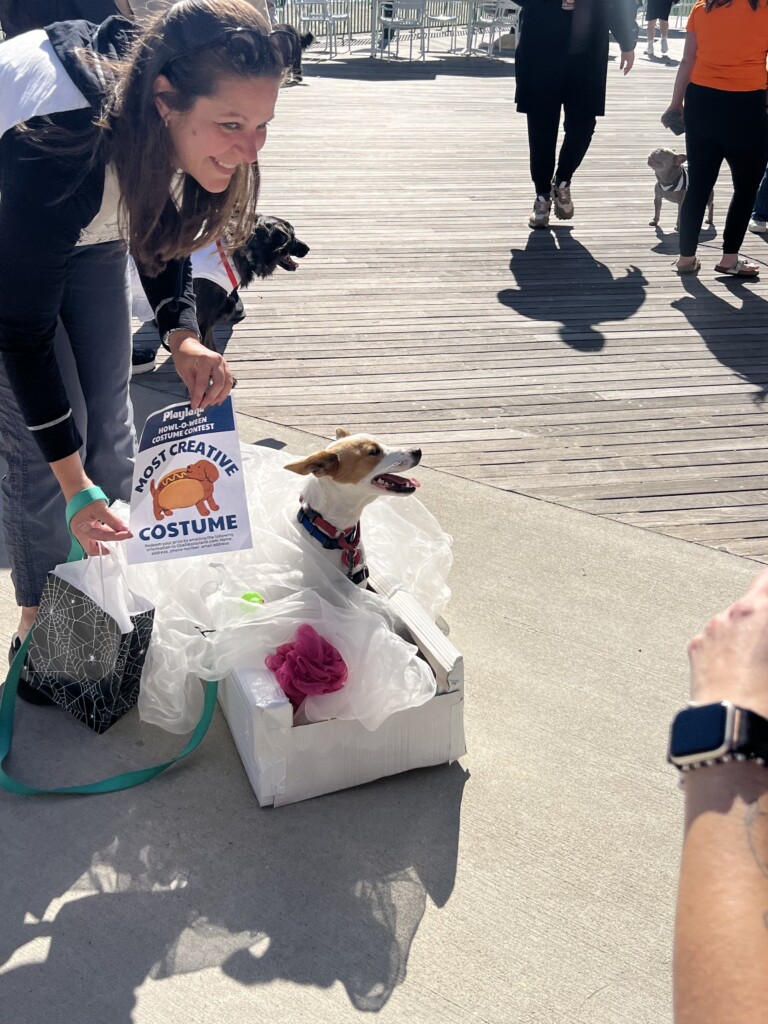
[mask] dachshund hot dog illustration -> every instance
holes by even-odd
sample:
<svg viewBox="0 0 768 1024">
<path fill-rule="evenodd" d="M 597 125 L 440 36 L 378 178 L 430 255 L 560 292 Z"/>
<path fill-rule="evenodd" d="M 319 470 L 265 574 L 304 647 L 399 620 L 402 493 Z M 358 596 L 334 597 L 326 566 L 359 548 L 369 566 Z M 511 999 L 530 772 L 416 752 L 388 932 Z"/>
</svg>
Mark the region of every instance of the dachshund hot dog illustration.
<svg viewBox="0 0 768 1024">
<path fill-rule="evenodd" d="M 219 471 L 213 463 L 207 460 L 200 460 L 187 466 L 173 470 L 162 477 L 157 485 L 151 479 L 150 488 L 153 500 L 153 509 L 156 520 L 160 521 L 166 516 L 172 515 L 175 510 L 194 506 L 203 517 L 220 510 L 214 499 L 214 483 L 219 477 Z"/>
</svg>

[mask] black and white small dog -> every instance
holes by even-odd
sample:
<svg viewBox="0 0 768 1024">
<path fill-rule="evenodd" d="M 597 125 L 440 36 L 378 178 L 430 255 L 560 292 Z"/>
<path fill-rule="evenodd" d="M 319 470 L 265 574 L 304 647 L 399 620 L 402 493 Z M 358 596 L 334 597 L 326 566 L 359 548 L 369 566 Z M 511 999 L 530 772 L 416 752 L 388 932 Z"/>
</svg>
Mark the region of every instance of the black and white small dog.
<svg viewBox="0 0 768 1024">
<path fill-rule="evenodd" d="M 192 255 L 192 262 L 198 322 L 203 342 L 208 348 L 215 349 L 213 327 L 232 309 L 231 296 L 236 289 L 248 287 L 255 277 L 267 278 L 279 267 L 289 271 L 297 270 L 296 258 L 302 258 L 310 252 L 309 246 L 297 238 L 292 225 L 279 217 L 258 216 L 254 233 L 245 245 L 227 254 L 220 242 Z"/>
<path fill-rule="evenodd" d="M 295 58 L 286 76 L 285 84 L 300 83 L 303 79 L 302 54 L 314 41 L 313 33 L 300 34 L 295 27 L 286 23 L 274 25 L 273 31 L 279 31 L 292 37 L 294 45 Z"/>
</svg>

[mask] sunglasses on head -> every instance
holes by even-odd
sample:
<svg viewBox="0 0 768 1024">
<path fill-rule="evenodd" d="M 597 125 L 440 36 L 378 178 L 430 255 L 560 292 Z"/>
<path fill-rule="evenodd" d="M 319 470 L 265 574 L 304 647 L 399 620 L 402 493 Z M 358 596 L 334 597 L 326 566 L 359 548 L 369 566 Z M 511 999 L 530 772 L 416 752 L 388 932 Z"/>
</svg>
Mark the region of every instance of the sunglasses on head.
<svg viewBox="0 0 768 1024">
<path fill-rule="evenodd" d="M 271 47 L 269 36 L 257 30 L 244 27 L 227 27 L 210 37 L 204 42 L 180 47 L 174 56 L 166 62 L 165 68 L 171 68 L 180 61 L 208 49 L 213 49 L 223 44 L 228 57 L 235 66 L 249 67 L 261 64 L 269 52 Z"/>
</svg>

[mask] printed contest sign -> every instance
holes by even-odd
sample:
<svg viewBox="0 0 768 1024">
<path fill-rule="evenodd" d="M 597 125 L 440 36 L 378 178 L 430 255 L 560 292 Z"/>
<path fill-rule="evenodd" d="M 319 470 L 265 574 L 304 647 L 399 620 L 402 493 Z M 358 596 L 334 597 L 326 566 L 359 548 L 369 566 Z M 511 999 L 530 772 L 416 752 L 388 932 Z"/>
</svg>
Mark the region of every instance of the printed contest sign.
<svg viewBox="0 0 768 1024">
<path fill-rule="evenodd" d="M 232 402 L 229 396 L 221 405 L 202 410 L 193 410 L 188 402 L 171 405 L 151 415 L 144 426 L 135 465 L 129 527 L 134 535 L 126 544 L 128 562 L 133 563 L 164 560 L 250 548 L 252 543 L 242 471 L 239 441 Z"/>
</svg>

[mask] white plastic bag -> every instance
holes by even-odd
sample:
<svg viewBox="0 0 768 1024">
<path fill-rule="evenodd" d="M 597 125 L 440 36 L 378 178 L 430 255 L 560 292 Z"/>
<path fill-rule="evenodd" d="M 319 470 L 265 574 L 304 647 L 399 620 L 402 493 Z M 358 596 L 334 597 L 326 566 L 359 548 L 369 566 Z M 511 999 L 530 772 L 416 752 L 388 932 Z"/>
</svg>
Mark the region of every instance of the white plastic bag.
<svg viewBox="0 0 768 1024">
<path fill-rule="evenodd" d="M 127 634 L 133 627 L 131 616 L 150 611 L 153 607 L 152 602 L 130 589 L 126 577 L 126 560 L 120 544 L 104 544 L 105 554 L 58 565 L 50 573 L 67 582 L 84 593 L 117 622 L 122 632 Z"/>
<path fill-rule="evenodd" d="M 226 554 L 128 566 L 130 585 L 153 596 L 156 606 L 155 631 L 142 681 L 139 705 L 141 719 L 176 733 L 188 732 L 198 720 L 203 701 L 201 679 L 223 679 L 235 668 L 260 668 L 279 645 L 292 641 L 299 626 L 307 623 L 339 650 L 348 665 L 349 679 L 341 691 L 307 699 L 301 708 L 306 721 L 354 717 L 373 730 L 392 712 L 423 703 L 437 691 L 433 674 L 413 646 L 394 633 L 395 620 L 384 598 L 355 586 L 314 546 L 304 543 L 296 518 L 303 480 L 282 467 L 297 457 L 288 452 L 243 444 L 243 464 L 254 548 Z M 450 539 L 415 497 L 378 499 L 363 512 L 363 542 L 385 571 L 400 578 L 435 616 L 450 595 L 445 580 L 450 563 Z M 263 597 L 263 605 L 243 598 L 255 592 Z"/>
</svg>

